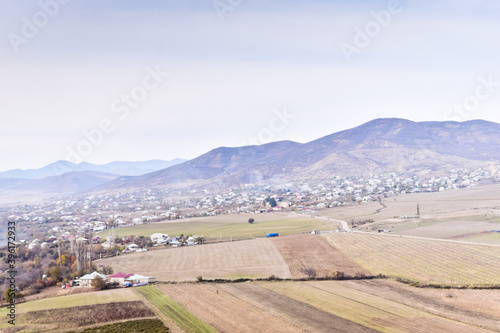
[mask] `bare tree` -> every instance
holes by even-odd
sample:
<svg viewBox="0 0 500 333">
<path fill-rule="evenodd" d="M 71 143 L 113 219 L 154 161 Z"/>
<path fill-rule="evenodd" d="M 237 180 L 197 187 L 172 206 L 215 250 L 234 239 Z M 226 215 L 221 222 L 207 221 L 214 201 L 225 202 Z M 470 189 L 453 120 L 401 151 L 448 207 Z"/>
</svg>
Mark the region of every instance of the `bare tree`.
<svg viewBox="0 0 500 333">
<path fill-rule="evenodd" d="M 305 267 L 307 268 L 303 268 L 305 269 L 303 270 L 306 275 L 307 273 L 308 278 L 311 279 L 315 278 L 317 275 L 317 273 L 315 269 L 311 267 Z"/>
<path fill-rule="evenodd" d="M 87 253 L 87 246 L 83 240 L 79 240 L 77 241 L 76 241 L 74 246 L 77 265 L 78 274 L 81 276 L 85 270 L 85 257 Z"/>
</svg>

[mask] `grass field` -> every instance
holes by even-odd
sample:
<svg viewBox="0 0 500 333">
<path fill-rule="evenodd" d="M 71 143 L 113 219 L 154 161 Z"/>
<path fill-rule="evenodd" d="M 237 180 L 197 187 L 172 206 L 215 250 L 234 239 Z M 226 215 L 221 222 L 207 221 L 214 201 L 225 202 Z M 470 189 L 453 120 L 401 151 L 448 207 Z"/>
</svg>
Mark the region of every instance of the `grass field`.
<svg viewBox="0 0 500 333">
<path fill-rule="evenodd" d="M 346 287 L 336 282 L 328 281 L 315 281 L 313 282 L 293 282 L 271 283 L 261 283 L 264 287 L 297 300 L 311 305 L 334 315 L 374 330 L 382 332 L 453 332 L 457 333 L 488 332 L 488 331 L 439 317 L 390 300 Z"/>
<path fill-rule="evenodd" d="M 182 234 L 187 235 L 198 235 L 207 238 L 218 239 L 239 238 L 262 237 L 271 232 L 278 232 L 283 235 L 286 234 L 295 234 L 309 232 L 315 229 L 322 230 L 332 230 L 332 223 L 316 219 L 304 217 L 290 217 L 286 214 L 276 213 L 265 213 L 263 214 L 247 214 L 218 216 L 206 218 L 198 218 L 182 220 L 177 220 L 165 222 L 157 222 L 140 225 L 126 227 L 116 228 L 114 230 L 117 237 L 123 237 L 128 235 L 145 236 L 149 236 L 154 233 L 162 233 L 174 236 Z M 111 232 L 107 230 L 98 234 L 102 237 L 105 237 Z M 254 218 L 255 222 L 252 224 L 247 223 L 249 218 Z M 335 229 L 338 224 L 334 224 Z"/>
<path fill-rule="evenodd" d="M 270 239 L 255 239 L 242 241 L 200 245 L 138 253 L 103 259 L 95 262 L 99 265 L 110 265 L 117 272 L 139 272 L 144 275 L 153 276 L 159 281 L 176 281 L 195 280 L 200 275 L 207 279 L 223 278 L 234 279 L 244 277 L 254 278 L 259 277 L 268 277 L 273 274 L 278 277 L 287 278 L 291 276 L 287 264 Z"/>
<path fill-rule="evenodd" d="M 145 287 L 140 287 L 136 290 L 144 295 L 166 315 L 176 322 L 175 323 L 187 333 L 218 333 L 215 329 L 191 313 L 178 303 L 159 290 L 156 286 L 149 286 Z"/>
<path fill-rule="evenodd" d="M 500 247 L 476 246 L 440 241 L 416 239 L 404 237 L 395 237 L 382 235 L 337 233 L 325 235 L 326 239 L 339 250 L 354 261 L 374 274 L 383 274 L 388 276 L 399 277 L 427 283 L 458 285 L 483 285 L 500 284 Z"/>
</svg>

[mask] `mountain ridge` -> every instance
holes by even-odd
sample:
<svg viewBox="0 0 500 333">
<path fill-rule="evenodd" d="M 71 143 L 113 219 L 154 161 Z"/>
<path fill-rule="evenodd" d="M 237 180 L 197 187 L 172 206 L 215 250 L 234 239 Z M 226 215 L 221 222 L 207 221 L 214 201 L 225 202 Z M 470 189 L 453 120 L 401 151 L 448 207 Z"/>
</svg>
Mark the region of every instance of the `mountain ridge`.
<svg viewBox="0 0 500 333">
<path fill-rule="evenodd" d="M 226 188 L 245 183 L 272 182 L 316 179 L 324 179 L 340 174 L 347 176 L 360 175 L 381 172 L 395 172 L 412 174 L 438 172 L 458 167 L 486 167 L 488 162 L 500 162 L 500 124 L 482 120 L 473 120 L 465 122 L 456 122 L 452 121 L 440 122 L 435 121 L 417 122 L 400 118 L 379 118 L 355 127 L 331 134 L 306 143 L 299 143 L 291 141 L 280 141 L 258 146 L 230 147 L 222 147 L 216 148 L 198 157 L 178 165 L 137 177 L 119 178 L 94 189 L 97 190 L 120 190 L 128 188 L 161 187 L 202 187 Z"/>
</svg>

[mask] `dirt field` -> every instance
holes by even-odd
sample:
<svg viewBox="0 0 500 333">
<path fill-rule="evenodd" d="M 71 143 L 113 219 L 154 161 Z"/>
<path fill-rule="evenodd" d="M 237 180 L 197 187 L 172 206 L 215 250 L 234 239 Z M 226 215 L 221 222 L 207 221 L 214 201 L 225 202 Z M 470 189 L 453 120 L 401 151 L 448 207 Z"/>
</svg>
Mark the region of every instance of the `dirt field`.
<svg viewBox="0 0 500 333">
<path fill-rule="evenodd" d="M 383 200 L 386 208 L 382 207 L 378 202 L 364 202 L 360 205 L 333 208 L 321 211 L 320 215 L 347 221 L 358 220 L 372 219 L 376 221 L 382 220 L 391 219 L 395 216 L 416 214 L 417 202 L 420 207 L 421 217 L 425 219 L 440 216 L 451 218 L 459 216 L 478 215 L 497 210 L 500 205 L 500 185 L 491 185 L 482 187 L 429 193 L 409 194 L 403 194 L 393 197 L 389 197 Z"/>
<path fill-rule="evenodd" d="M 400 277 L 427 283 L 436 283 L 456 285 L 480 284 L 500 284 L 500 247 L 479 246 L 465 245 L 450 242 L 434 240 L 426 240 L 403 237 L 355 233 L 333 233 L 323 235 L 327 240 L 340 251 L 354 261 L 374 274 L 382 274 L 395 277 Z"/>
<path fill-rule="evenodd" d="M 377 331 L 388 332 L 413 332 L 417 333 L 438 332 L 470 333 L 475 332 L 491 332 L 486 330 L 440 317 L 421 311 L 409 306 L 344 286 L 335 281 L 316 281 L 308 282 L 262 283 L 265 287 L 299 301 L 307 303 L 322 310 Z"/>
<path fill-rule="evenodd" d="M 365 280 L 361 281 L 339 281 L 339 285 L 374 295 L 428 312 L 433 314 L 476 326 L 500 332 L 500 299 L 498 290 L 454 290 L 423 288 L 416 288 L 390 280 Z"/>
<path fill-rule="evenodd" d="M 254 283 L 243 283 L 245 284 L 201 285 L 177 285 L 173 286 L 167 285 L 159 287 L 166 293 L 190 311 L 217 329 L 222 332 L 326 332 L 376 332 L 367 328 L 326 312 L 307 304 L 269 290 Z"/>
<path fill-rule="evenodd" d="M 164 292 L 182 305 L 188 310 L 221 332 L 288 332 L 292 333 L 304 331 L 290 324 L 281 318 L 274 316 L 267 311 L 257 308 L 226 291 L 226 287 L 222 285 L 202 284 L 204 285 L 195 284 L 197 285 L 168 285 L 158 286 Z"/>
<path fill-rule="evenodd" d="M 345 273 L 346 275 L 353 276 L 360 274 L 370 275 L 371 273 L 348 258 L 329 244 L 324 238 L 319 235 L 308 234 L 306 235 L 298 235 L 278 237 L 272 239 L 275 245 L 286 260 L 293 278 L 301 278 L 306 277 L 305 268 L 311 268 L 315 270 L 318 277 L 331 276 L 333 271 L 337 270 Z"/>
<path fill-rule="evenodd" d="M 453 221 L 439 222 L 432 225 L 420 227 L 411 230 L 398 232 L 398 234 L 413 236 L 449 239 L 454 239 L 478 235 L 483 232 L 486 231 L 499 228 L 500 230 L 500 225 L 492 223 L 462 220 L 457 220 Z"/>
<path fill-rule="evenodd" d="M 205 279 L 227 278 L 232 279 L 247 277 L 251 278 L 275 276 L 282 278 L 290 278 L 291 274 L 283 257 L 270 239 L 255 239 L 242 241 L 184 247 L 125 255 L 96 261 L 97 265 L 111 265 L 115 272 L 133 272 L 148 276 L 154 276 L 159 281 L 176 281 L 195 280 L 200 275 Z"/>
</svg>

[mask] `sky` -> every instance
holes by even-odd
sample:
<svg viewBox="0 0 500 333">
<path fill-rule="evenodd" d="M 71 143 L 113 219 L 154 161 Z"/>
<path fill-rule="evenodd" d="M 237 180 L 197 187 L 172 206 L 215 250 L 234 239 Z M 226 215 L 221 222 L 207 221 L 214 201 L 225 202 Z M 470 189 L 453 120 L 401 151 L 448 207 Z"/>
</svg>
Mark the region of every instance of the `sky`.
<svg viewBox="0 0 500 333">
<path fill-rule="evenodd" d="M 0 0 L 0 170 L 38 168 L 59 160 L 102 164 L 113 161 L 139 161 L 153 159 L 193 158 L 220 146 L 232 147 L 284 140 L 307 142 L 335 132 L 354 127 L 376 118 L 398 117 L 418 121 L 462 121 L 482 119 L 500 123 L 500 45 L 496 37 L 500 35 L 500 2 L 491 0 L 420 1 L 232 0 L 154 0 L 148 1 L 44 0 L 34 1 Z"/>
</svg>

